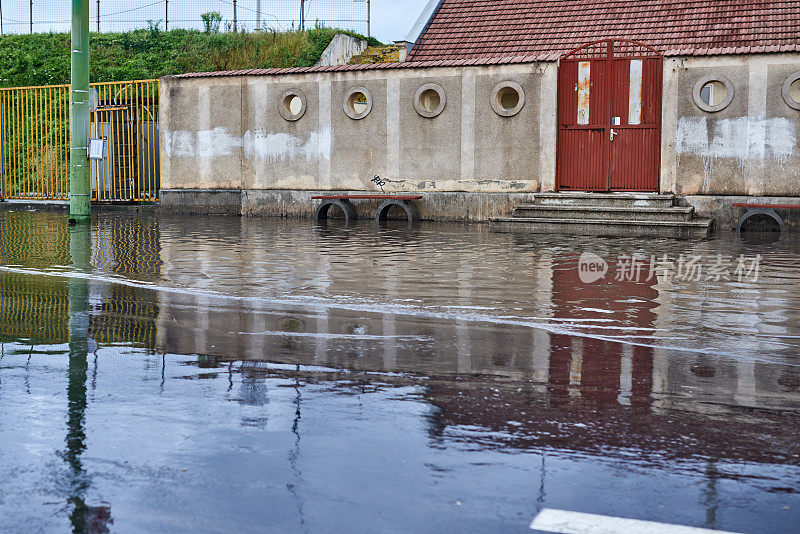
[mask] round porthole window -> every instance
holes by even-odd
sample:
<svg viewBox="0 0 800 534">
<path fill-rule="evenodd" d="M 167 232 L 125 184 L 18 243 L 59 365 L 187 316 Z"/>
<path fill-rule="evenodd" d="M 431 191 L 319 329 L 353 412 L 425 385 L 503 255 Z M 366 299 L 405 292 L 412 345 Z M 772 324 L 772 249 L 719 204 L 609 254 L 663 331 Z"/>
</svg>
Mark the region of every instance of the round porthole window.
<svg viewBox="0 0 800 534">
<path fill-rule="evenodd" d="M 784 83 L 782 93 L 785 101 L 792 109 L 800 110 L 800 71 L 789 76 Z"/>
<path fill-rule="evenodd" d="M 414 103 L 416 111 L 422 116 L 428 118 L 432 118 L 440 115 L 445 108 L 446 104 L 446 96 L 443 89 L 437 84 L 430 83 L 424 85 L 417 90 Z"/>
<path fill-rule="evenodd" d="M 344 100 L 343 107 L 346 115 L 352 119 L 357 120 L 364 118 L 369 114 L 372 108 L 372 97 L 368 90 L 363 87 L 357 87 L 350 90 Z"/>
<path fill-rule="evenodd" d="M 704 111 L 709 112 L 717 112 L 727 107 L 732 101 L 734 94 L 734 87 L 732 82 L 724 76 L 720 75 L 708 75 L 699 79 L 694 86 L 693 97 L 695 104 Z"/>
<path fill-rule="evenodd" d="M 523 89 L 518 83 L 510 81 L 499 83 L 494 89 L 491 98 L 491 104 L 494 111 L 499 115 L 503 117 L 510 117 L 519 113 L 525 104 L 525 98 Z"/>
<path fill-rule="evenodd" d="M 283 118 L 288 121 L 297 121 L 305 114 L 307 107 L 307 101 L 305 95 L 299 90 L 292 89 L 285 92 L 280 100 L 279 110 Z"/>
</svg>

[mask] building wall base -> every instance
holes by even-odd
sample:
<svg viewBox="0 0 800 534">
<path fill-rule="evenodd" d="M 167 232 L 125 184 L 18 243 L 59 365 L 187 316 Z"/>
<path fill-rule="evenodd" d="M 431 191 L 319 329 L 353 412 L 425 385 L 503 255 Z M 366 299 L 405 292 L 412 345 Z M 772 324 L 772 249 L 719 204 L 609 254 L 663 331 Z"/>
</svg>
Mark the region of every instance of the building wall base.
<svg viewBox="0 0 800 534">
<path fill-rule="evenodd" d="M 747 209 L 733 207 L 733 203 L 770 204 L 783 204 L 800 205 L 800 197 L 739 196 L 696 195 L 677 197 L 679 205 L 694 206 L 696 215 L 715 219 L 715 231 L 736 231 L 739 219 L 745 213 Z M 777 210 L 786 225 L 788 231 L 800 231 L 800 210 Z"/>
<path fill-rule="evenodd" d="M 256 190 L 218 190 L 173 189 L 161 191 L 160 209 L 164 212 L 198 214 L 221 214 L 251 216 L 312 218 L 319 201 L 310 197 L 318 195 L 343 194 L 376 194 L 376 191 L 354 191 Z M 416 202 L 423 220 L 458 221 L 485 221 L 510 215 L 516 206 L 533 202 L 537 193 L 503 193 L 437 192 L 423 195 L 423 199 Z M 693 206 L 698 217 L 710 218 L 715 220 L 715 231 L 735 231 L 739 219 L 746 210 L 733 207 L 734 203 L 800 204 L 800 197 L 762 197 L 744 196 L 691 195 L 676 197 L 676 205 Z M 381 201 L 360 200 L 354 202 L 360 219 L 373 219 Z M 800 231 L 800 210 L 778 210 L 786 223 L 787 229 Z"/>
<path fill-rule="evenodd" d="M 245 216 L 297 217 L 312 218 L 319 201 L 310 198 L 317 195 L 346 194 L 379 194 L 375 191 L 335 191 L 269 190 L 219 190 L 174 189 L 161 191 L 161 206 L 164 211 L 176 213 L 209 214 L 239 214 Z M 425 220 L 458 221 L 487 221 L 491 218 L 510 214 L 517 205 L 533 201 L 535 193 L 494 193 L 438 192 L 434 194 L 423 194 L 424 199 L 414 202 L 419 209 L 421 218 Z M 360 219 L 373 219 L 382 200 L 359 200 L 354 202 Z"/>
</svg>

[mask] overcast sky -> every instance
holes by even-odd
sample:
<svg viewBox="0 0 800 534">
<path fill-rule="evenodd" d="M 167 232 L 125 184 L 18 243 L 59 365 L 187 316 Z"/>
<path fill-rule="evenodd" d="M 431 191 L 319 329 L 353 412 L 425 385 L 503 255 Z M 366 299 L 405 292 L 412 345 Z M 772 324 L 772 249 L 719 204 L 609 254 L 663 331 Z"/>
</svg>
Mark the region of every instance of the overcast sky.
<svg viewBox="0 0 800 534">
<path fill-rule="evenodd" d="M 428 0 L 372 0 L 372 34 L 384 42 L 403 39 L 416 21 Z M 165 0 L 100 0 L 101 31 L 124 30 L 133 27 L 146 27 L 148 20 L 163 21 L 165 17 Z M 225 20 L 232 20 L 232 0 L 169 0 L 170 27 L 199 25 L 200 14 L 209 11 L 219 11 Z M 69 31 L 71 0 L 33 0 L 34 31 Z M 307 0 L 309 21 L 328 18 L 339 19 L 339 24 L 331 23 L 327 24 L 343 26 L 357 24 L 346 22 L 359 12 L 365 12 L 365 0 Z M 291 19 L 298 19 L 300 0 L 261 0 L 263 21 L 270 26 L 282 28 L 291 27 Z M 29 9 L 31 0 L 0 0 L 3 14 L 3 28 L 5 32 L 25 33 L 29 31 Z M 255 27 L 257 0 L 238 0 L 238 20 L 248 28 Z M 97 0 L 90 0 L 91 26 L 93 32 L 96 27 Z"/>
</svg>

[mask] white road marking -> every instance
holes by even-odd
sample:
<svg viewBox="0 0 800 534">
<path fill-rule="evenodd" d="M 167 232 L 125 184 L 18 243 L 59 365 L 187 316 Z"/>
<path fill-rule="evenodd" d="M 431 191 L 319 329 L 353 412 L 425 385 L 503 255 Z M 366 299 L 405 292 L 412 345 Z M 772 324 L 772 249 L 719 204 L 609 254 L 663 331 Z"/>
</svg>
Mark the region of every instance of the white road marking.
<svg viewBox="0 0 800 534">
<path fill-rule="evenodd" d="M 560 534 L 627 534 L 631 533 L 642 534 L 700 534 L 704 533 L 725 534 L 733 534 L 717 530 L 667 524 L 655 522 L 613 517 L 585 513 L 548 509 L 543 509 L 536 517 L 530 525 L 530 529 Z"/>
</svg>

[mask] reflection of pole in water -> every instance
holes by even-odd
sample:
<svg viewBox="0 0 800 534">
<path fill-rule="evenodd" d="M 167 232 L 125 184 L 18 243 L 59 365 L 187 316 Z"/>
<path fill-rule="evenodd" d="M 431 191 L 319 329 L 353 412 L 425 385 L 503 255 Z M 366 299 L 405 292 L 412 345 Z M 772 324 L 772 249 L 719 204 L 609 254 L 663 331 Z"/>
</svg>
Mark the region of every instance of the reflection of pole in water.
<svg viewBox="0 0 800 534">
<path fill-rule="evenodd" d="M 294 387 L 296 394 L 294 402 L 295 408 L 295 416 L 292 427 L 292 432 L 295 436 L 295 440 L 294 449 L 290 452 L 289 457 L 290 466 L 296 477 L 298 482 L 302 481 L 302 473 L 297 466 L 297 462 L 300 452 L 300 440 L 299 425 L 301 417 L 301 385 L 298 377 L 296 377 Z M 304 506 L 302 498 L 298 493 L 294 484 L 289 483 L 287 486 L 297 502 L 298 509 L 300 520 L 300 524 L 306 532 L 306 527 L 304 513 Z M 296 365 L 296 372 L 300 374 L 300 365 Z"/>
<path fill-rule="evenodd" d="M 473 367 L 472 356 L 472 341 L 470 335 L 470 324 L 465 319 L 458 319 L 456 323 L 457 367 L 459 373 L 466 373 L 472 371 Z M 461 260 L 457 275 L 458 283 L 458 299 L 459 305 L 467 307 L 473 304 L 472 292 L 474 267 L 473 263 L 465 258 Z"/>
<path fill-rule="evenodd" d="M 706 509 L 706 521 L 704 527 L 713 530 L 717 529 L 717 518 L 718 498 L 717 485 L 719 477 L 719 473 L 716 466 L 713 462 L 708 462 L 706 469 L 707 482 L 705 490 L 703 491 L 704 497 L 704 505 Z"/>
<path fill-rule="evenodd" d="M 397 359 L 398 349 L 397 342 L 394 336 L 396 335 L 396 315 L 393 313 L 382 313 L 383 333 L 385 337 L 383 362 L 385 371 L 393 371 L 397 369 Z M 394 264 L 389 264 L 386 269 L 385 280 L 386 296 L 390 301 L 394 301 L 400 296 L 398 276 L 400 275 L 398 267 Z"/>
<path fill-rule="evenodd" d="M 88 476 L 83 466 L 81 457 L 86 448 L 85 415 L 87 404 L 87 389 L 89 342 L 88 280 L 75 277 L 69 280 L 69 334 L 68 411 L 66 447 L 63 457 L 70 469 L 70 494 L 69 503 L 73 509 L 70 518 L 74 533 L 95 532 L 109 532 L 107 525 L 112 522 L 109 507 L 90 507 L 86 505 L 85 498 L 90 484 Z M 91 253 L 90 228 L 88 224 L 79 224 L 70 229 L 70 250 L 73 267 L 77 272 L 89 270 Z"/>
<path fill-rule="evenodd" d="M 537 504 L 536 508 L 537 514 L 544 509 L 544 503 L 546 495 L 545 484 L 546 471 L 545 460 L 546 454 L 542 451 L 541 474 L 539 493 L 537 499 Z"/>
</svg>

